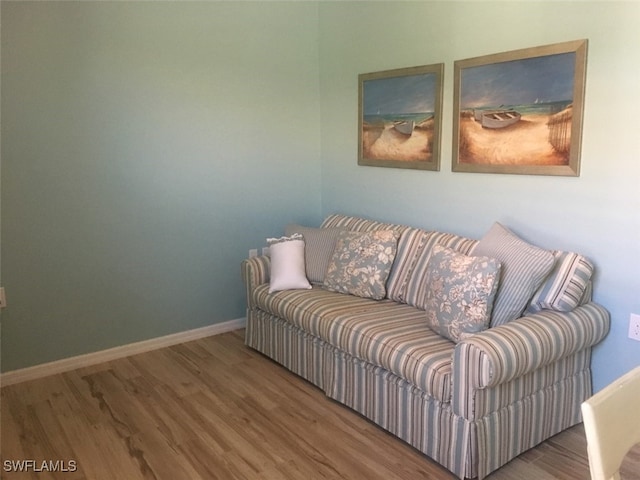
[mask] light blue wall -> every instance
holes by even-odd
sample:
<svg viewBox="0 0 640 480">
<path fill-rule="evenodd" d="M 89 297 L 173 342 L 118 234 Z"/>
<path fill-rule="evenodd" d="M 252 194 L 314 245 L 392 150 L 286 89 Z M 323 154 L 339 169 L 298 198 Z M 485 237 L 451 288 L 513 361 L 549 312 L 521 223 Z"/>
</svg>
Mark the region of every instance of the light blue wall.
<svg viewBox="0 0 640 480">
<path fill-rule="evenodd" d="M 495 220 L 502 222 L 527 239 L 543 247 L 569 249 L 584 253 L 596 263 L 595 299 L 607 307 L 612 315 L 612 332 L 594 353 L 594 385 L 597 389 L 640 363 L 640 343 L 627 338 L 629 313 L 640 312 L 640 197 L 637 193 L 640 176 L 638 118 L 636 105 L 640 105 L 640 63 L 636 61 L 639 38 L 640 2 L 471 2 L 321 2 L 320 7 L 320 60 L 322 120 L 322 187 L 323 213 L 344 212 L 460 233 L 479 238 Z M 451 173 L 452 132 L 453 66 L 454 60 L 584 38 L 589 40 L 581 173 L 580 178 Z M 445 63 L 442 163 L 440 172 L 357 167 L 357 74 L 441 62 Z"/>
<path fill-rule="evenodd" d="M 2 278 L 10 305 L 2 314 L 2 370 L 10 370 L 241 317 L 245 313 L 238 265 L 249 248 L 261 247 L 265 236 L 278 235 L 288 221 L 317 224 L 324 213 L 347 212 L 479 237 L 497 219 L 539 246 L 578 250 L 594 260 L 598 269 L 595 298 L 612 312 L 613 330 L 594 355 L 596 389 L 640 363 L 640 343 L 627 339 L 629 312 L 640 312 L 640 199 L 636 193 L 640 173 L 637 106 L 640 102 L 640 65 L 634 58 L 639 40 L 640 2 L 10 2 L 2 1 Z M 450 168 L 454 60 L 580 38 L 589 39 L 582 167 L 580 178 L 451 173 Z M 441 62 L 446 64 L 441 172 L 357 167 L 357 74 Z"/>
<path fill-rule="evenodd" d="M 244 296 L 239 267 L 249 248 L 262 247 L 265 237 L 280 234 L 287 222 L 318 223 L 320 215 L 318 12 L 316 3 L 171 2 L 2 2 L 2 278 L 10 305 L 2 314 L 2 369 L 6 371 L 242 317 L 244 313 Z"/>
</svg>

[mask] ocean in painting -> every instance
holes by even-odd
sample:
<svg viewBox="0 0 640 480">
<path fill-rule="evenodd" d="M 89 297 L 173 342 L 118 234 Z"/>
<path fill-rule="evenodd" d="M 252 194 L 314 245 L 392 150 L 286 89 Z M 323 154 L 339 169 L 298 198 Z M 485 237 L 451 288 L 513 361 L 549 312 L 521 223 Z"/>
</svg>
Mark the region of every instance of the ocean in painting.
<svg viewBox="0 0 640 480">
<path fill-rule="evenodd" d="M 572 104 L 572 100 L 562 100 L 564 101 L 542 102 L 536 102 L 528 104 L 508 105 L 483 106 L 478 110 L 514 110 L 524 116 L 529 115 L 552 115 L 562 111 Z"/>
<path fill-rule="evenodd" d="M 421 112 L 419 113 L 393 113 L 385 114 L 363 115 L 364 122 L 371 125 L 380 125 L 403 121 L 414 121 L 417 125 L 433 117 L 435 112 Z"/>
</svg>

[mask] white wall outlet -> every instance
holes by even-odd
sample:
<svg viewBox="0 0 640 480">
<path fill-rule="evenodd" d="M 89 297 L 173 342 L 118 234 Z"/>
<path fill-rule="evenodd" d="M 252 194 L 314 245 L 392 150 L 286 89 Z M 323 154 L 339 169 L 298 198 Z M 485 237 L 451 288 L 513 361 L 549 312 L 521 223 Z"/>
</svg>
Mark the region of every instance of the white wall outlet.
<svg viewBox="0 0 640 480">
<path fill-rule="evenodd" d="M 262 250 L 262 255 L 265 256 L 269 256 L 270 252 L 269 247 L 263 247 Z"/>
<path fill-rule="evenodd" d="M 0 287 L 0 308 L 5 308 L 7 305 L 6 300 L 5 291 L 4 287 Z"/>
<path fill-rule="evenodd" d="M 630 317 L 629 332 L 628 334 L 629 338 L 640 341 L 640 315 L 631 313 Z"/>
<path fill-rule="evenodd" d="M 249 258 L 258 256 L 258 250 L 256 249 L 250 249 L 249 252 Z"/>
</svg>

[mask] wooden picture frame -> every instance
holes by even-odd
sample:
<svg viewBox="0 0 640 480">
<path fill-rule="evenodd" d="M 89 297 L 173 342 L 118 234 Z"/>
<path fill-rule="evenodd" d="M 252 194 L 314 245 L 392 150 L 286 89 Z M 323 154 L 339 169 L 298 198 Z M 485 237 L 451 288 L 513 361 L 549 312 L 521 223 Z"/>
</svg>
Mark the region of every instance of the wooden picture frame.
<svg viewBox="0 0 640 480">
<path fill-rule="evenodd" d="M 454 61 L 454 115 L 452 172 L 463 172 L 579 176 L 587 50 L 587 40 L 579 40 Z"/>
<path fill-rule="evenodd" d="M 444 63 L 369 73 L 359 75 L 358 165 L 371 166 L 439 171 L 440 166 L 440 151 L 442 107 L 442 88 Z"/>
</svg>

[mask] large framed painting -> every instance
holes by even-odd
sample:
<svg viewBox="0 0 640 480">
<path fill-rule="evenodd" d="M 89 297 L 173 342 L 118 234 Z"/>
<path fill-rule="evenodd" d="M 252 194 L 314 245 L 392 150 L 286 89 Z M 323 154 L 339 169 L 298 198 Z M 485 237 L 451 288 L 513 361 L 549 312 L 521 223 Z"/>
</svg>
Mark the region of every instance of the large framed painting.
<svg viewBox="0 0 640 480">
<path fill-rule="evenodd" d="M 359 90 L 358 165 L 429 170 L 439 171 L 442 106 L 442 84 L 444 64 L 437 64 L 384 71 L 359 75 Z"/>
<path fill-rule="evenodd" d="M 580 171 L 580 158 L 587 49 L 587 39 L 568 42 L 478 57 L 454 62 L 454 114 L 452 170 L 456 172 L 470 172 L 578 176 Z"/>
</svg>

